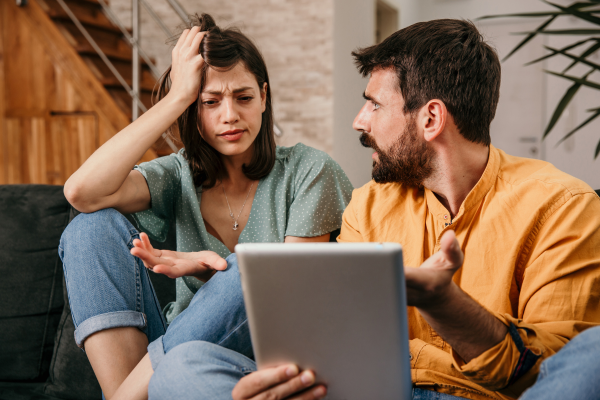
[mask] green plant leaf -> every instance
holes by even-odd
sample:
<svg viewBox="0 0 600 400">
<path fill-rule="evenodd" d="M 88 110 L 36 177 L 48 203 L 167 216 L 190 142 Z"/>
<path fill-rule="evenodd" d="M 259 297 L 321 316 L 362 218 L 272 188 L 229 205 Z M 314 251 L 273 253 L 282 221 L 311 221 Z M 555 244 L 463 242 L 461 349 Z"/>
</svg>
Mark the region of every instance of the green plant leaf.
<svg viewBox="0 0 600 400">
<path fill-rule="evenodd" d="M 561 99 L 554 112 L 543 134 L 543 139 L 548 135 L 555 125 L 568 105 L 582 85 L 581 83 L 574 83 L 565 93 Z"/>
<path fill-rule="evenodd" d="M 593 38 L 588 38 L 570 45 L 565 47 L 560 50 L 565 51 L 572 49 L 592 40 L 596 40 L 599 44 L 600 42 L 600 37 L 599 39 Z M 550 58 L 555 55 L 559 53 L 555 51 L 550 54 L 545 55 L 539 58 L 529 62 L 524 65 L 528 66 L 544 60 Z"/>
<path fill-rule="evenodd" d="M 532 32 L 516 32 L 512 35 L 530 35 L 534 34 L 549 35 L 595 35 L 600 34 L 600 29 L 552 29 L 554 30 L 544 31 L 536 30 Z"/>
<path fill-rule="evenodd" d="M 551 51 L 555 51 L 573 60 L 575 60 L 576 63 L 579 62 L 588 66 L 592 67 L 592 68 L 600 70 L 600 65 L 592 62 L 588 60 L 582 56 L 576 56 L 569 53 L 546 46 L 543 46 L 547 49 Z M 561 72 L 564 74 L 566 71 Z"/>
<path fill-rule="evenodd" d="M 548 19 L 533 32 L 531 33 L 514 48 L 509 53 L 509 54 L 502 59 L 502 62 L 506 61 L 506 60 L 522 47 L 536 36 L 538 32 L 542 30 L 555 20 L 557 16 L 555 15 Z"/>
<path fill-rule="evenodd" d="M 600 34 L 600 29 L 567 29 L 563 30 L 538 30 L 530 32 L 518 32 L 512 33 L 515 35 L 530 35 L 534 34 L 557 35 L 591 35 Z"/>
<path fill-rule="evenodd" d="M 582 12 L 574 8 L 569 7 L 567 8 L 554 3 L 552 3 L 546 0 L 541 0 L 545 3 L 555 7 L 566 13 L 567 13 L 579 18 L 597 25 L 600 25 L 600 18 L 595 16 L 588 12 Z"/>
<path fill-rule="evenodd" d="M 585 86 L 596 89 L 600 90 L 600 84 L 593 82 L 580 78 L 551 71 L 547 70 L 544 70 L 546 73 L 560 77 L 570 80 L 574 82 L 578 82 Z"/>
<path fill-rule="evenodd" d="M 591 122 L 599 116 L 600 116 L 600 110 L 596 112 L 591 116 L 564 136 L 556 145 L 557 146 L 558 146 L 576 132 Z M 596 158 L 597 154 L 597 152 L 595 156 Z"/>
<path fill-rule="evenodd" d="M 565 11 L 558 12 L 554 11 L 547 11 L 545 12 L 514 13 L 509 14 L 489 15 L 483 16 L 476 19 L 477 20 L 490 19 L 499 18 L 522 17 L 537 17 L 554 16 L 567 15 L 571 13 Z M 570 5 L 566 10 L 576 9 L 580 9 L 597 5 L 600 1 L 592 0 L 589 2 L 577 2 Z M 588 11 L 588 13 L 600 13 L 600 11 Z"/>
<path fill-rule="evenodd" d="M 597 40 L 596 44 L 595 44 L 591 46 L 578 57 L 585 59 L 588 56 L 600 49 L 600 39 L 595 39 Z M 562 73 L 565 73 L 578 63 L 578 60 L 574 60 L 569 66 L 562 71 Z"/>
<path fill-rule="evenodd" d="M 541 12 L 521 13 L 511 14 L 489 15 L 483 16 L 476 19 L 477 20 L 491 19 L 498 18 L 522 17 L 533 17 L 556 16 L 563 15 L 566 13 L 561 12 L 552 11 L 548 12 Z"/>
</svg>

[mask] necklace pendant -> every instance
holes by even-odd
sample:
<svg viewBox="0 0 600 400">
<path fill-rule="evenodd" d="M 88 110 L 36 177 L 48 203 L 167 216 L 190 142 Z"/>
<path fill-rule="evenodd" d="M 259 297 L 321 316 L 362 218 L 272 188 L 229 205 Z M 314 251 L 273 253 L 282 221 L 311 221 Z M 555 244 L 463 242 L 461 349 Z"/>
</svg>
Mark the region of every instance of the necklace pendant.
<svg viewBox="0 0 600 400">
<path fill-rule="evenodd" d="M 239 225 L 238 224 L 237 222 L 234 222 L 233 226 L 233 230 L 237 230 Z"/>
</svg>

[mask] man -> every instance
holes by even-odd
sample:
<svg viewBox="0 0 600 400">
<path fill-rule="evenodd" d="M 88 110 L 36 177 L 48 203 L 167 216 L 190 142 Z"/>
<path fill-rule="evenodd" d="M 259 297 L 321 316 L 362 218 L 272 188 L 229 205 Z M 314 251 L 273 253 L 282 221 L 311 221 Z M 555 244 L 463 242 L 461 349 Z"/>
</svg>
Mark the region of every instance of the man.
<svg viewBox="0 0 600 400">
<path fill-rule="evenodd" d="M 544 162 L 513 157 L 491 146 L 489 128 L 499 99 L 500 65 L 495 51 L 484 42 L 473 23 L 455 20 L 438 20 L 415 24 L 393 34 L 380 44 L 353 52 L 361 74 L 371 76 L 364 94 L 366 102 L 353 123 L 363 145 L 373 148 L 373 181 L 355 191 L 345 214 L 339 242 L 381 241 L 402 243 L 405 265 L 422 267 L 406 269 L 412 378 L 415 387 L 414 398 L 510 399 L 519 397 L 537 378 L 541 362 L 555 354 L 578 333 L 600 323 L 600 199 L 589 186 Z M 208 343 L 192 358 L 201 360 L 186 366 L 194 377 L 187 380 L 200 391 L 209 391 L 211 384 L 223 391 L 242 378 L 233 390 L 233 399 L 323 399 L 327 388 L 314 385 L 315 373 L 287 365 L 244 375 L 256 368 L 252 361 Z M 197 342 L 177 346 L 158 367 L 168 371 L 170 360 L 192 353 Z M 155 373 L 149 393 L 161 386 L 159 373 Z M 584 354 L 585 344 L 574 348 Z"/>
</svg>

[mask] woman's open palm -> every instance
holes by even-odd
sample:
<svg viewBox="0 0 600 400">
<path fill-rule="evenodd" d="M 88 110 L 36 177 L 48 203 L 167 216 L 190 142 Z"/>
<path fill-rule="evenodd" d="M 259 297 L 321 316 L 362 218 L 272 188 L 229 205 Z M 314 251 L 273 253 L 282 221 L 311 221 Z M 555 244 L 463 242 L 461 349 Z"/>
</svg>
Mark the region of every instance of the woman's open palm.
<svg viewBox="0 0 600 400">
<path fill-rule="evenodd" d="M 171 278 L 176 278 L 184 276 L 193 276 L 204 282 L 210 279 L 216 271 L 227 269 L 227 262 L 216 253 L 211 251 L 189 252 L 181 252 L 155 249 L 150 243 L 149 239 L 146 233 L 140 233 L 140 239 L 134 239 L 131 254 L 141 259 L 144 263 L 145 267 L 157 273 L 163 274 Z"/>
</svg>

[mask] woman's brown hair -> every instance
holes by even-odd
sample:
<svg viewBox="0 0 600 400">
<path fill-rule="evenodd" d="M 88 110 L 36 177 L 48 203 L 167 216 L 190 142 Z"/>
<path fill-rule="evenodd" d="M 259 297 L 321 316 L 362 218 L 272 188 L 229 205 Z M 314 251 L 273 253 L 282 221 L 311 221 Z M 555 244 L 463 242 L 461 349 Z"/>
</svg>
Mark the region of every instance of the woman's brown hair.
<svg viewBox="0 0 600 400">
<path fill-rule="evenodd" d="M 223 29 L 219 28 L 212 17 L 207 14 L 196 15 L 191 17 L 191 21 L 188 27 L 199 26 L 201 31 L 207 32 L 200 45 L 199 51 L 205 62 L 201 72 L 201 81 L 199 93 L 201 93 L 205 85 L 208 68 L 224 71 L 234 68 L 240 61 L 255 76 L 260 91 L 266 82 L 266 107 L 262 115 L 262 122 L 260 130 L 254 142 L 254 152 L 249 165 L 244 164 L 242 170 L 247 177 L 254 180 L 258 180 L 269 174 L 275 163 L 276 144 L 274 139 L 272 103 L 270 85 L 266 65 L 260 52 L 250 39 L 236 29 L 231 28 Z M 212 188 L 221 177 L 224 170 L 219 153 L 204 140 L 200 134 L 202 123 L 199 111 L 199 99 L 195 100 L 177 120 L 176 124 L 185 149 L 185 156 L 190 166 L 195 185 L 205 188 Z M 171 65 L 160 79 L 156 100 L 164 98 L 168 92 L 171 85 L 170 75 Z"/>
</svg>

